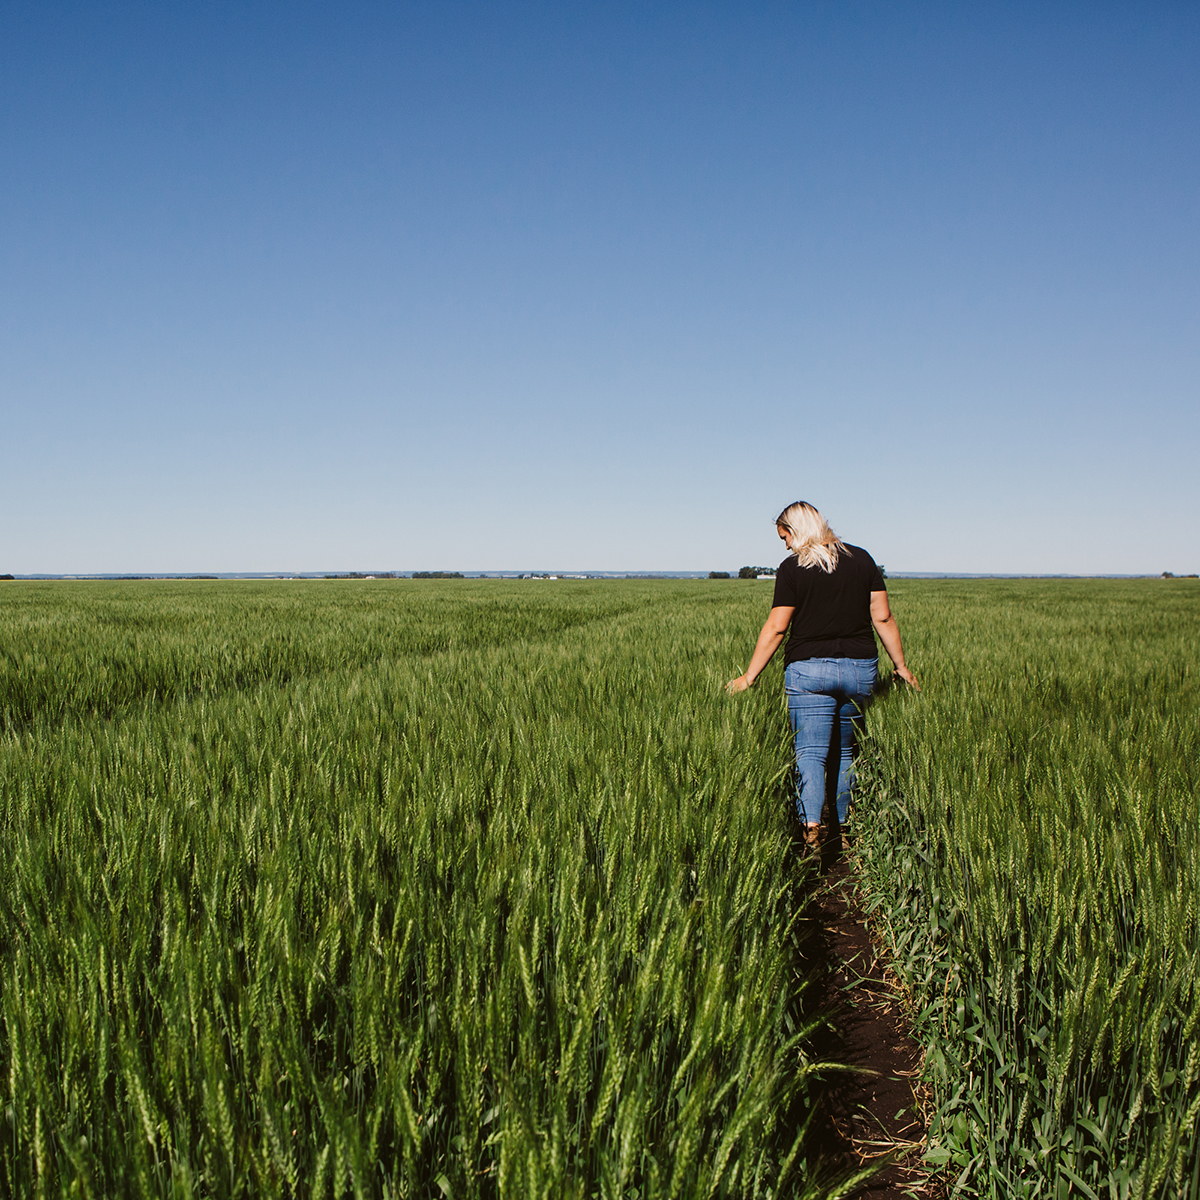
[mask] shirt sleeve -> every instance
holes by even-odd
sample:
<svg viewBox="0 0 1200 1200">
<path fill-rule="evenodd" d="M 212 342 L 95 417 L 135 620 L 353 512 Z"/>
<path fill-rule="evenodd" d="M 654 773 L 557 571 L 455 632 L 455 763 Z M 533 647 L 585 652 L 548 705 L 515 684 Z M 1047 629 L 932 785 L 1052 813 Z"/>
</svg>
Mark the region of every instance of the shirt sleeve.
<svg viewBox="0 0 1200 1200">
<path fill-rule="evenodd" d="M 772 607 L 797 607 L 797 599 L 795 586 L 794 571 L 790 569 L 794 560 L 789 558 L 779 565 L 775 579 Z"/>
<path fill-rule="evenodd" d="M 870 567 L 869 571 L 870 579 L 869 589 L 871 592 L 886 591 L 886 583 L 880 570 L 874 559 L 868 556 Z"/>
</svg>

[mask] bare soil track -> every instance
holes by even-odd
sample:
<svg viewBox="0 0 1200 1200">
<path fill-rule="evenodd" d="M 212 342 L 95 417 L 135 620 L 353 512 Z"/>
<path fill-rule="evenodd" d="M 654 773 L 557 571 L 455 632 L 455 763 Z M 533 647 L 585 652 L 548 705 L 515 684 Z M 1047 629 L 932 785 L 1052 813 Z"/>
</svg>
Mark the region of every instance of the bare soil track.
<svg viewBox="0 0 1200 1200">
<path fill-rule="evenodd" d="M 856 895 L 855 877 L 836 841 L 825 847 L 823 872 L 810 891 L 804 943 L 813 959 L 813 1000 L 830 1018 L 813 1049 L 823 1060 L 844 1063 L 857 1069 L 831 1078 L 823 1116 L 828 1158 L 846 1168 L 858 1168 L 893 1154 L 894 1160 L 853 1194 L 863 1200 L 896 1200 L 907 1197 L 943 1198 L 946 1194 L 943 1180 L 930 1177 L 923 1158 L 925 1136 L 924 1097 L 920 1081 L 921 1047 L 911 1038 L 899 995 L 890 984 Z"/>
</svg>

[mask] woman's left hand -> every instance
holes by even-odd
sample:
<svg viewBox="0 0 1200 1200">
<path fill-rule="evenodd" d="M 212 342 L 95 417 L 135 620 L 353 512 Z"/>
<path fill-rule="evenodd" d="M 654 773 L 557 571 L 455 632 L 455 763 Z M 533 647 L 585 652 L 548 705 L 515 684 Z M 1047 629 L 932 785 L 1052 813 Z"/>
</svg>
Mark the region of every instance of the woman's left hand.
<svg viewBox="0 0 1200 1200">
<path fill-rule="evenodd" d="M 726 683 L 725 688 L 726 692 L 730 694 L 736 694 L 746 690 L 752 685 L 752 681 L 744 674 Z"/>
</svg>

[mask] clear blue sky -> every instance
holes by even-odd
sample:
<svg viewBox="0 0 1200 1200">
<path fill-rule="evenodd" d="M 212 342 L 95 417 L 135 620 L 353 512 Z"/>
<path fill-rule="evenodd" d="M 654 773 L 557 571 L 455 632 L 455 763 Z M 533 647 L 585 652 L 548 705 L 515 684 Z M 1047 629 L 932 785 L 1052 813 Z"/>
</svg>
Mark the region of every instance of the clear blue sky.
<svg viewBox="0 0 1200 1200">
<path fill-rule="evenodd" d="M 802 497 L 892 570 L 1138 572 L 1200 571 L 1200 10 L 1193 4 L 520 3 L 472 4 L 4 4 L 0 22 L 0 572 L 406 568 L 725 569 L 780 559 L 771 517 Z"/>
</svg>

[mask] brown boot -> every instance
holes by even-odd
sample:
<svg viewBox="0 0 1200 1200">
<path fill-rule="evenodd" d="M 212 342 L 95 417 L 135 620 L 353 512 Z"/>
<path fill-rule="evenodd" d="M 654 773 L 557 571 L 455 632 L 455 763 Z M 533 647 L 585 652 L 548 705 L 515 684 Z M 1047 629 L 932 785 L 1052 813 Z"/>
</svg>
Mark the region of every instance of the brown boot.
<svg viewBox="0 0 1200 1200">
<path fill-rule="evenodd" d="M 806 851 L 811 854 L 820 854 L 823 840 L 822 833 L 822 825 L 818 824 L 805 824 L 804 829 L 804 839 Z"/>
</svg>

